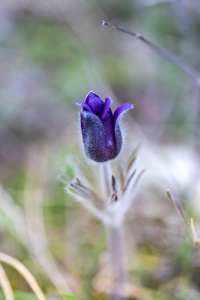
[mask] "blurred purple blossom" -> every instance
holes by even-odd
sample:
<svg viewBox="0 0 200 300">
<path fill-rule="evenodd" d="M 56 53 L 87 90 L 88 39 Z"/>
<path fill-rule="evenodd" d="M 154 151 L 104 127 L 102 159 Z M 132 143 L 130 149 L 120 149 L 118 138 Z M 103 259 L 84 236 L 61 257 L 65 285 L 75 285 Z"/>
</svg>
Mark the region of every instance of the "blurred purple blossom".
<svg viewBox="0 0 200 300">
<path fill-rule="evenodd" d="M 85 102 L 77 102 L 78 105 L 82 106 L 83 110 L 80 115 L 81 115 L 81 128 L 83 141 L 86 155 L 94 161 L 99 162 L 105 162 L 114 159 L 119 153 L 122 147 L 122 136 L 120 128 L 118 124 L 119 116 L 125 111 L 134 107 L 129 103 L 124 104 L 118 107 L 113 114 L 110 107 L 112 100 L 106 96 L 104 103 L 99 96 L 92 92 L 88 92 L 90 93 L 86 97 Z"/>
</svg>

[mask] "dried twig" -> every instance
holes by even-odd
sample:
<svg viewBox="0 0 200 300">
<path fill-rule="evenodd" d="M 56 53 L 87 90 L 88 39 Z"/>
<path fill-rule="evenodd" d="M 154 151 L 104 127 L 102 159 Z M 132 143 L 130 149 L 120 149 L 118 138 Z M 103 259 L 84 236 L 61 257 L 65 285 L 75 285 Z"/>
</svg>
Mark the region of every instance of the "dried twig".
<svg viewBox="0 0 200 300">
<path fill-rule="evenodd" d="M 102 21 L 102 25 L 105 25 L 116 30 L 126 33 L 140 40 L 144 43 L 154 51 L 160 55 L 171 61 L 177 65 L 179 67 L 186 73 L 190 76 L 196 81 L 199 86 L 200 84 L 200 72 L 199 72 L 190 66 L 184 63 L 176 57 L 167 51 L 162 49 L 148 40 L 139 33 L 133 32 L 108 23 L 104 21 Z"/>
</svg>

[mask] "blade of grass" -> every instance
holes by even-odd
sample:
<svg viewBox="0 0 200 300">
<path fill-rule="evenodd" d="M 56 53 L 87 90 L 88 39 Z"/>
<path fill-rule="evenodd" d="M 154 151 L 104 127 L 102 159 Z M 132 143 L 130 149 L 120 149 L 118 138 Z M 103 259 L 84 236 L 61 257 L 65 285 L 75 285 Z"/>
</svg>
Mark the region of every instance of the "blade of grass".
<svg viewBox="0 0 200 300">
<path fill-rule="evenodd" d="M 0 263 L 0 284 L 6 300 L 14 300 L 14 298 L 11 286 L 5 271 L 4 270 L 4 269 Z"/>
<path fill-rule="evenodd" d="M 21 262 L 14 258 L 8 255 L 1 252 L 0 253 L 0 261 L 10 265 L 11 266 L 17 270 L 24 278 L 30 286 L 35 294 L 39 300 L 46 300 L 45 296 L 39 286 L 37 282 L 33 276 L 30 272 Z"/>
<path fill-rule="evenodd" d="M 76 300 L 78 299 L 73 296 L 61 291 L 58 291 L 57 294 L 62 297 L 69 300 Z"/>
</svg>

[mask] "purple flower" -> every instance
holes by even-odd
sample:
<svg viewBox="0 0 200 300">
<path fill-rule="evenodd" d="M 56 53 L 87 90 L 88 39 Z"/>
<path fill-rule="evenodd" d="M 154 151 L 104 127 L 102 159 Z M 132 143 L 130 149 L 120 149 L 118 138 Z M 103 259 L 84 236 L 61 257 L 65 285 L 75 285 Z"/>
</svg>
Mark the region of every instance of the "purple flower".
<svg viewBox="0 0 200 300">
<path fill-rule="evenodd" d="M 81 116 L 81 129 L 85 152 L 88 157 L 93 160 L 97 162 L 105 162 L 114 159 L 119 153 L 122 147 L 122 136 L 120 128 L 118 124 L 118 120 L 120 115 L 125 111 L 129 109 L 133 108 L 133 105 L 128 103 L 122 105 L 117 108 L 113 114 L 110 107 L 112 101 L 110 98 L 106 98 L 104 103 L 95 93 L 91 92 L 86 96 L 85 102 L 77 102 L 78 105 L 82 106 L 83 110 L 80 114 Z"/>
</svg>

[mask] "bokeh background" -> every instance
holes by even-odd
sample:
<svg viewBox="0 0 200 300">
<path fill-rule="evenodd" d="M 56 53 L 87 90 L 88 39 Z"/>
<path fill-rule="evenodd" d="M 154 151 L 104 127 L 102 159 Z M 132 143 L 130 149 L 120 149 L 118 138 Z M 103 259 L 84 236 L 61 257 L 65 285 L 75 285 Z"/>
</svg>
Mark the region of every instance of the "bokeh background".
<svg viewBox="0 0 200 300">
<path fill-rule="evenodd" d="M 127 114 L 126 121 L 127 140 L 122 155 L 125 159 L 128 151 L 141 143 L 138 168 L 145 168 L 146 172 L 141 180 L 136 198 L 125 224 L 128 270 L 131 289 L 129 298 L 145 300 L 158 299 L 200 299 L 200 253 L 193 245 L 188 224 L 166 196 L 165 191 L 168 187 L 188 219 L 193 216 L 198 231 L 200 207 L 199 164 L 199 95 L 197 83 L 174 64 L 155 53 L 139 40 L 101 25 L 102 20 L 140 33 L 159 46 L 169 51 L 200 72 L 200 4 L 198 0 L 173 0 L 169 1 L 149 0 L 116 1 L 94 0 L 65 0 L 49 1 L 1 0 L 0 7 L 0 215 L 0 251 L 18 258 L 31 271 L 46 295 L 55 297 L 57 290 L 72 292 L 80 299 L 106 299 L 104 288 L 106 279 L 102 272 L 106 264 L 107 246 L 106 232 L 102 224 L 65 193 L 63 184 L 58 177 L 62 168 L 77 176 L 73 166 L 85 163 L 79 134 L 77 101 L 83 101 L 87 93 L 92 90 L 103 98 L 107 96 L 114 100 L 113 109 L 126 102 L 134 103 L 134 109 Z M 4 266 L 14 290 L 22 292 L 17 299 L 29 299 L 25 292 L 30 292 L 29 288 L 16 271 L 9 267 Z"/>
</svg>

